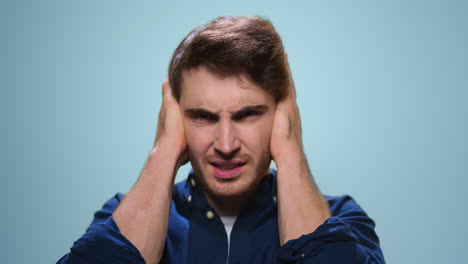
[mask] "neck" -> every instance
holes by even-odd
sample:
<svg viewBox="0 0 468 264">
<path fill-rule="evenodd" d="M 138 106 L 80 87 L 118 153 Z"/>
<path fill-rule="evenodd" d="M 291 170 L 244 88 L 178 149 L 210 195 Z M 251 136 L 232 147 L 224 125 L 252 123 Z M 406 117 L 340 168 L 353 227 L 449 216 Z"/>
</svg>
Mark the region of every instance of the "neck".
<svg viewBox="0 0 468 264">
<path fill-rule="evenodd" d="M 214 197 L 207 193 L 205 193 L 208 202 L 215 210 L 220 216 L 238 216 L 242 210 L 242 209 L 249 201 L 253 195 L 252 193 L 246 194 L 230 197 Z"/>
<path fill-rule="evenodd" d="M 206 188 L 204 192 L 206 198 L 208 202 L 215 211 L 221 216 L 238 216 L 241 212 L 244 207 L 254 198 L 260 184 L 260 183 L 265 177 L 261 177 L 252 187 L 249 191 L 240 194 L 220 197 L 206 191 Z M 268 169 L 264 176 L 267 176 L 269 173 L 269 167 Z"/>
</svg>

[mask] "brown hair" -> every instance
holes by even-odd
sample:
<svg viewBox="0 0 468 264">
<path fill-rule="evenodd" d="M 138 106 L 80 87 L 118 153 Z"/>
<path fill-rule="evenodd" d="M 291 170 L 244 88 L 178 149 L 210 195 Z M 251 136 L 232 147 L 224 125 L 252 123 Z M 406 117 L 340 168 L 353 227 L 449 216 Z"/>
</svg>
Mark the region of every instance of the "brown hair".
<svg viewBox="0 0 468 264">
<path fill-rule="evenodd" d="M 204 65 L 212 72 L 223 77 L 244 74 L 254 83 L 269 93 L 279 102 L 286 94 L 288 82 L 288 72 L 285 64 L 283 47 L 281 39 L 269 20 L 259 17 L 249 17 L 229 16 L 217 18 L 207 24 L 199 26 L 190 32 L 180 43 L 174 52 L 169 67 L 169 82 L 175 98 L 179 101 L 181 93 L 181 85 L 184 71 Z"/>
</svg>

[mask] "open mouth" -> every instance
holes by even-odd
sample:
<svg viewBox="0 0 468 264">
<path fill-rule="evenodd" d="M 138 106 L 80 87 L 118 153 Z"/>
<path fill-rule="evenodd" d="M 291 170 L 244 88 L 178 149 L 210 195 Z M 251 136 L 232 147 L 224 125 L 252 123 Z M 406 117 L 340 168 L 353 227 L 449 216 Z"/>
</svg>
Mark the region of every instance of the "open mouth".
<svg viewBox="0 0 468 264">
<path fill-rule="evenodd" d="M 215 161 L 210 163 L 213 167 L 214 173 L 216 177 L 224 179 L 228 179 L 236 177 L 240 174 L 242 169 L 245 164 L 245 162 L 237 161 Z"/>
</svg>

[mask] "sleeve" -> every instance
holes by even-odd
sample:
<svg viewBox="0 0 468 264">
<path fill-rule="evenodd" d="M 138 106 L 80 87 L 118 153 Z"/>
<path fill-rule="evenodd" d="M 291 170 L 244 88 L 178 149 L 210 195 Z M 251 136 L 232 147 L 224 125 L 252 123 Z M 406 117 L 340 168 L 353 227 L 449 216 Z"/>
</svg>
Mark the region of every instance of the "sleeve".
<svg viewBox="0 0 468 264">
<path fill-rule="evenodd" d="M 327 197 L 332 215 L 320 226 L 313 232 L 289 241 L 281 247 L 278 256 L 278 264 L 292 263 L 299 264 L 309 264 L 331 263 L 338 264 L 342 263 L 351 264 L 384 264 L 385 262 L 383 254 L 379 245 L 379 239 L 374 230 L 375 224 L 355 201 L 349 196 L 344 196 L 340 197 Z"/>
<path fill-rule="evenodd" d="M 82 237 L 75 241 L 69 252 L 58 261 L 57 264 L 94 263 L 145 263 L 143 258 L 136 247 L 120 233 L 119 229 L 112 216 L 113 211 L 117 208 L 123 196 L 122 194 L 116 194 L 113 198 L 106 202 L 102 208 L 94 214 L 94 219 Z"/>
</svg>

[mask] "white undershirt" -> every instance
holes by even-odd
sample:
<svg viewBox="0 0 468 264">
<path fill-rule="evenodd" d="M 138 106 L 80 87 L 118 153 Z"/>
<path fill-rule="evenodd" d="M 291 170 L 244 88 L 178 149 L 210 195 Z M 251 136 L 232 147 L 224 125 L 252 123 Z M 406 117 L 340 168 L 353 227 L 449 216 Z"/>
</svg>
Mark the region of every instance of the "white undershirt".
<svg viewBox="0 0 468 264">
<path fill-rule="evenodd" d="M 229 258 L 230 244 L 230 235 L 234 224 L 236 220 L 237 216 L 220 216 L 222 222 L 223 222 L 227 236 L 228 248 L 227 260 L 226 264 L 227 263 Z"/>
</svg>

